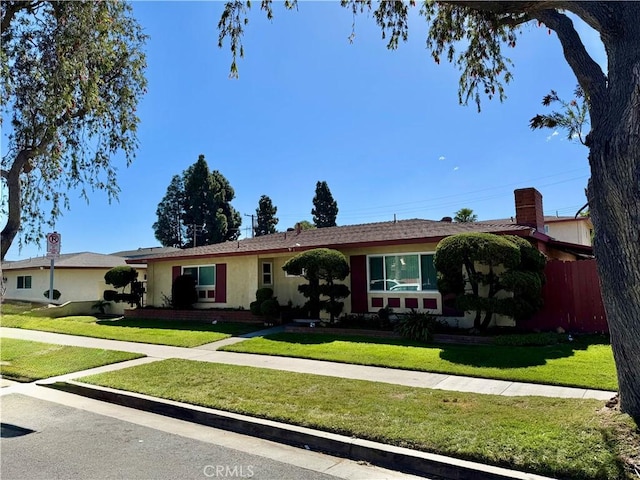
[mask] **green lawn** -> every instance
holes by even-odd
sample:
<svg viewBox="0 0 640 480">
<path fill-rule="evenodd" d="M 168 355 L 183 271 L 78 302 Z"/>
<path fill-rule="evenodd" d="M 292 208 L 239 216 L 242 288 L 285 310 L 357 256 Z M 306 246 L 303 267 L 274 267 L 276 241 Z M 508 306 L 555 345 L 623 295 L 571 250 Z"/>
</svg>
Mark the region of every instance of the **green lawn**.
<svg viewBox="0 0 640 480">
<path fill-rule="evenodd" d="M 498 379 L 609 390 L 617 390 L 616 370 L 610 345 L 601 337 L 585 337 L 570 343 L 545 346 L 496 346 L 426 345 L 401 339 L 381 339 L 315 334 L 280 333 L 261 338 L 256 338 L 221 348 L 226 351 L 297 357 L 340 362 Z"/>
<path fill-rule="evenodd" d="M 183 360 L 168 360 L 79 379 L 81 381 L 308 427 L 355 437 L 567 479 L 625 479 L 621 457 L 630 454 L 640 438 L 630 417 L 605 408 L 603 402 L 592 400 L 558 399 L 535 397 L 504 397 L 432 390 L 364 381 Z"/>
<path fill-rule="evenodd" d="M 55 319 L 31 317 L 27 314 L 18 315 L 3 315 L 0 321 L 2 326 L 109 339 L 144 343 L 168 345 L 184 347 L 193 347 L 220 340 L 233 335 L 239 335 L 264 328 L 258 325 L 227 323 L 208 324 L 197 322 L 182 322 L 161 320 L 143 319 L 99 320 L 92 316 L 86 316 L 64 317 Z"/>
<path fill-rule="evenodd" d="M 0 372 L 2 377 L 23 382 L 27 382 L 124 361 L 139 358 L 145 355 L 118 351 L 89 348 L 65 346 L 7 338 L 0 338 Z"/>
</svg>

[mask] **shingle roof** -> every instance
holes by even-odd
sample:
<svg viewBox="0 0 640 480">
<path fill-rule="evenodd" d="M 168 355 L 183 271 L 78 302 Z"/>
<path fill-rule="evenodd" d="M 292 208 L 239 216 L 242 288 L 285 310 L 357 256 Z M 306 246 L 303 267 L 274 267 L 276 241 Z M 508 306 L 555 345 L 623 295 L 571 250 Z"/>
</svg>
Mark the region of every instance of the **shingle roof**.
<svg viewBox="0 0 640 480">
<path fill-rule="evenodd" d="M 298 251 L 322 247 L 332 248 L 436 241 L 444 237 L 460 233 L 471 232 L 502 233 L 530 232 L 530 227 L 507 223 L 455 223 L 418 219 L 405 220 L 303 230 L 298 233 L 291 231 L 188 249 L 143 257 L 130 260 L 129 263 L 176 258 L 231 255 L 243 255 L 272 252 Z"/>
<path fill-rule="evenodd" d="M 55 268 L 111 268 L 122 265 L 126 265 L 126 261 L 123 257 L 87 252 L 61 254 L 55 261 Z M 49 267 L 51 260 L 45 256 L 18 261 L 2 262 L 2 270 L 30 269 L 29 268 Z"/>
<path fill-rule="evenodd" d="M 128 250 L 111 253 L 110 255 L 128 258 L 135 258 L 144 256 L 153 255 L 170 252 L 179 251 L 179 249 L 175 247 L 159 247 L 144 247 L 132 250 Z"/>
</svg>

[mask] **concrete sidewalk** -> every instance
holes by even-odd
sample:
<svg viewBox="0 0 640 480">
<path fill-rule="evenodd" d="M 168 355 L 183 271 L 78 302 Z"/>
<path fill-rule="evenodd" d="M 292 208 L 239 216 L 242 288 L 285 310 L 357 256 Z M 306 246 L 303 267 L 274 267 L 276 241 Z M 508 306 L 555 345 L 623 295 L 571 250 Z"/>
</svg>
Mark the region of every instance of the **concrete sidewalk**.
<svg viewBox="0 0 640 480">
<path fill-rule="evenodd" d="M 546 477 L 408 449 L 257 418 L 161 399 L 139 394 L 79 383 L 73 380 L 84 376 L 172 358 L 250 366 L 419 387 L 510 396 L 530 395 L 571 398 L 593 398 L 604 400 L 611 398 L 615 392 L 610 392 L 484 379 L 301 359 L 215 351 L 218 347 L 245 340 L 239 336 L 195 348 L 185 348 L 109 340 L 28 330 L 0 327 L 0 337 L 15 338 L 49 343 L 143 353 L 146 357 L 59 376 L 27 384 L 11 383 L 0 390 L 0 397 L 14 393 L 23 394 L 77 406 L 83 403 L 83 398 L 98 402 L 90 409 L 98 412 L 104 408 L 99 405 L 116 405 L 124 409 L 135 409 L 147 415 L 157 415 L 237 433 L 301 448 L 308 452 L 323 452 L 335 457 L 347 458 L 366 465 L 371 465 L 430 478 L 445 478 L 461 480 L 551 480 Z M 251 333 L 251 337 L 272 333 L 274 329 Z M 120 419 L 123 409 L 114 415 Z M 349 478 L 355 478 L 350 471 Z"/>
<path fill-rule="evenodd" d="M 304 359 L 217 351 L 215 349 L 221 346 L 237 342 L 249 337 L 234 337 L 194 348 L 187 348 L 110 340 L 12 328 L 0 327 L 0 336 L 50 343 L 132 352 L 144 354 L 151 358 L 145 360 L 175 358 L 254 367 L 346 378 L 365 380 L 415 387 L 508 396 L 535 396 L 607 400 L 614 396 L 616 392 L 516 382 L 423 372 Z M 85 376 L 88 372 L 77 372 L 64 376 L 64 380 Z M 105 367 L 111 369 L 127 368 L 129 361 Z M 249 336 L 254 337 L 271 333 L 276 329 L 269 329 L 265 331 L 254 332 Z"/>
</svg>

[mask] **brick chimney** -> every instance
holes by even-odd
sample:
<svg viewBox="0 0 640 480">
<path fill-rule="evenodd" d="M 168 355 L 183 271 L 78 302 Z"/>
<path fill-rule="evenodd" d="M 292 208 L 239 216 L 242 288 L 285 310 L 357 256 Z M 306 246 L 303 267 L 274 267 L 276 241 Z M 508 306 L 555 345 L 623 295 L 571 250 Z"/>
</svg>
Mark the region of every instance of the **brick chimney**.
<svg viewBox="0 0 640 480">
<path fill-rule="evenodd" d="M 515 199 L 516 223 L 520 225 L 527 225 L 532 227 L 544 234 L 544 218 L 542 200 L 542 195 L 534 188 L 525 188 L 514 190 Z"/>
</svg>

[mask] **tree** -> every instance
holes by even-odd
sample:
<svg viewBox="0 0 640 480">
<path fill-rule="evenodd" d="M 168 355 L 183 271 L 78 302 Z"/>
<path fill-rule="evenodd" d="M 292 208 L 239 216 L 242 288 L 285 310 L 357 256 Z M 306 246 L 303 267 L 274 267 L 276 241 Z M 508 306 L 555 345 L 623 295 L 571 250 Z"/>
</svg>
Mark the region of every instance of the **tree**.
<svg viewBox="0 0 640 480">
<path fill-rule="evenodd" d="M 319 248 L 302 252 L 289 259 L 282 267 L 285 272 L 292 275 L 301 275 L 310 283 L 298 285 L 298 291 L 304 295 L 308 300 L 305 306 L 309 311 L 311 318 L 319 318 L 320 309 L 323 309 L 329 313 L 331 322 L 342 312 L 343 303 L 338 301 L 351 293 L 346 285 L 334 282 L 343 280 L 349 275 L 349 264 L 341 252 L 325 248 Z M 322 295 L 327 296 L 329 300 L 321 300 Z M 324 284 L 319 283 L 324 280 Z"/>
<path fill-rule="evenodd" d="M 159 204 L 156 213 L 158 220 L 152 225 L 156 239 L 164 246 L 170 246 L 180 248 L 185 248 L 186 230 L 183 222 L 185 199 L 185 194 L 183 177 L 179 175 L 174 175 L 165 195 Z"/>
<path fill-rule="evenodd" d="M 313 223 L 307 220 L 302 220 L 299 222 L 297 222 L 295 226 L 290 228 L 292 229 L 290 230 L 295 230 L 296 227 L 301 229 L 299 230 L 308 230 L 317 228 Z"/>
<path fill-rule="evenodd" d="M 276 226 L 278 222 L 278 218 L 274 216 L 277 212 L 277 207 L 273 206 L 272 201 L 267 195 L 262 195 L 259 201 L 258 208 L 256 209 L 257 221 L 257 226 L 255 232 L 255 237 L 275 233 L 276 233 Z"/>
<path fill-rule="evenodd" d="M 313 216 L 313 222 L 317 228 L 331 227 L 336 226 L 336 219 L 338 212 L 337 202 L 334 199 L 330 191 L 326 181 L 318 181 L 316 185 L 315 195 L 313 199 L 313 204 L 314 206 L 311 212 Z"/>
<path fill-rule="evenodd" d="M 197 161 L 183 172 L 181 176 L 174 176 L 156 212 L 158 218 L 153 227 L 157 239 L 165 246 L 176 246 L 183 247 L 208 245 L 236 239 L 240 236 L 241 215 L 230 205 L 236 194 L 227 179 L 217 170 L 210 171 L 204 156 L 200 155 Z"/>
<path fill-rule="evenodd" d="M 118 152 L 123 152 L 127 165 L 133 160 L 137 144 L 136 131 L 139 120 L 136 114 L 138 102 L 146 90 L 144 45 L 146 38 L 131 12 L 131 7 L 124 2 L 112 0 L 101 2 L 3 1 L 1 5 L 1 62 L 0 100 L 4 116 L 10 123 L 4 126 L 6 154 L 1 161 L 1 177 L 8 196 L 1 207 L 8 220 L 0 235 L 2 260 L 20 231 L 19 243 L 39 243 L 44 223 L 52 227 L 63 209 L 69 209 L 68 191 L 78 189 L 87 201 L 87 190 L 105 190 L 110 201 L 117 197 L 116 169 L 110 159 Z"/>
<path fill-rule="evenodd" d="M 477 221 L 477 215 L 473 213 L 473 210 L 469 208 L 462 208 L 457 211 L 453 220 L 456 222 L 465 223 L 471 223 Z"/>
<path fill-rule="evenodd" d="M 114 302 L 126 301 L 133 305 L 141 307 L 142 294 L 144 293 L 143 283 L 137 281 L 138 272 L 132 267 L 127 265 L 112 268 L 104 275 L 105 283 L 111 285 L 115 288 L 122 288 L 121 294 L 116 291 L 108 290 L 104 292 L 104 299 L 107 301 L 116 301 Z M 124 293 L 124 289 L 130 284 L 130 294 Z"/>
<path fill-rule="evenodd" d="M 591 129 L 585 138 L 591 171 L 587 195 L 595 231 L 594 247 L 617 370 L 621 409 L 640 423 L 640 328 L 640 282 L 640 191 L 637 184 L 640 167 L 640 24 L 640 2 L 484 1 L 435 1 L 423 3 L 420 11 L 428 23 L 427 46 L 437 64 L 443 57 L 460 67 L 459 102 L 466 105 L 471 98 L 479 109 L 482 96 L 505 98 L 504 86 L 511 78 L 511 63 L 505 55 L 505 47 L 514 48 L 525 24 L 536 23 L 555 33 L 565 58 L 586 97 Z M 397 48 L 400 40 L 407 40 L 409 10 L 416 2 L 360 2 L 356 0 L 341 0 L 352 13 L 368 12 L 376 6 L 373 16 L 380 27 L 389 49 Z M 232 57 L 231 74 L 237 76 L 237 55 L 243 56 L 242 40 L 249 3 L 228 2 L 219 22 L 219 46 L 230 37 Z M 606 74 L 589 54 L 582 42 L 569 13 L 581 19 L 598 33 L 607 56 Z M 273 15 L 270 2 L 262 2 L 262 7 L 270 19 Z M 297 1 L 284 2 L 291 9 L 297 8 Z"/>
<path fill-rule="evenodd" d="M 450 236 L 442 240 L 437 246 L 434 260 L 434 264 L 439 274 L 438 287 L 443 295 L 456 294 L 456 307 L 461 310 L 475 312 L 474 329 L 485 330 L 490 324 L 495 313 L 511 316 L 517 320 L 527 318 L 542 306 L 542 288 L 546 258 L 526 240 L 515 236 L 503 236 L 485 233 L 469 233 Z M 504 292 L 513 294 L 505 298 Z"/>
<path fill-rule="evenodd" d="M 579 84 L 574 91 L 574 98 L 569 101 L 564 100 L 559 97 L 556 91 L 552 90 L 549 94 L 544 96 L 542 102 L 543 106 L 549 106 L 554 103 L 559 103 L 562 108 L 562 111 L 555 111 L 550 114 L 539 114 L 533 117 L 530 122 L 530 127 L 534 129 L 549 128 L 553 129 L 557 128 L 566 129 L 569 140 L 577 139 L 581 144 L 585 145 L 585 131 L 589 125 L 589 121 L 588 100 L 585 96 Z"/>
</svg>

